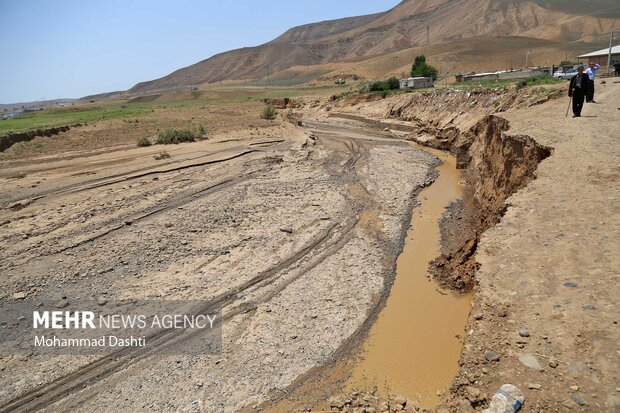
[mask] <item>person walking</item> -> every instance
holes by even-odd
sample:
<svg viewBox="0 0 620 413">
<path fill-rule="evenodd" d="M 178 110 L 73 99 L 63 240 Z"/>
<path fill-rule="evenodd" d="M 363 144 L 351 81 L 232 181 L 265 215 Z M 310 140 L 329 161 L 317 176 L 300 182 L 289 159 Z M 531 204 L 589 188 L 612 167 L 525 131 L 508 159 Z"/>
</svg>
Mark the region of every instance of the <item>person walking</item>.
<svg viewBox="0 0 620 413">
<path fill-rule="evenodd" d="M 568 93 L 571 98 L 572 96 L 573 117 L 580 117 L 584 102 L 584 98 L 588 95 L 589 91 L 589 80 L 588 76 L 584 72 L 584 67 L 579 65 L 578 69 L 578 73 L 571 79 Z"/>
<path fill-rule="evenodd" d="M 595 103 L 594 98 L 594 89 L 595 91 L 594 82 L 596 73 L 600 67 L 600 64 L 589 63 L 589 68 L 585 72 L 588 77 L 588 93 L 586 96 L 586 102 L 591 103 Z"/>
<path fill-rule="evenodd" d="M 615 72 L 615 76 L 618 77 L 620 76 L 620 61 L 619 61 L 614 64 Z"/>
</svg>

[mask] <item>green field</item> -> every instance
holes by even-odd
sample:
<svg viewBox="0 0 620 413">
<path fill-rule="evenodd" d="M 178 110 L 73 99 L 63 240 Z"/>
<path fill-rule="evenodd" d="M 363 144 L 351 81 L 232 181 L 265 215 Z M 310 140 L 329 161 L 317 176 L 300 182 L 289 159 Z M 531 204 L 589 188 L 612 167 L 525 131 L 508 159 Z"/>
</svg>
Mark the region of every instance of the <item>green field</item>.
<svg viewBox="0 0 620 413">
<path fill-rule="evenodd" d="M 123 118 L 136 117 L 152 111 L 152 105 L 105 105 L 100 106 L 57 108 L 25 113 L 4 120 L 0 120 L 0 135 L 5 135 L 11 133 L 16 133 L 39 129 L 69 125 L 82 124 L 112 119 Z"/>
<path fill-rule="evenodd" d="M 226 104 L 256 101 L 266 98 L 279 98 L 326 93 L 336 88 L 332 87 L 306 88 L 272 88 L 268 89 L 258 88 L 230 87 L 201 93 L 197 98 L 191 99 L 169 100 L 159 100 L 143 103 L 102 103 L 91 105 L 79 105 L 61 108 L 52 108 L 39 111 L 25 113 L 0 121 L 0 136 L 34 130 L 61 126 L 93 123 L 107 120 L 118 119 L 137 118 L 153 112 L 159 109 L 190 107 L 200 105 Z"/>
</svg>

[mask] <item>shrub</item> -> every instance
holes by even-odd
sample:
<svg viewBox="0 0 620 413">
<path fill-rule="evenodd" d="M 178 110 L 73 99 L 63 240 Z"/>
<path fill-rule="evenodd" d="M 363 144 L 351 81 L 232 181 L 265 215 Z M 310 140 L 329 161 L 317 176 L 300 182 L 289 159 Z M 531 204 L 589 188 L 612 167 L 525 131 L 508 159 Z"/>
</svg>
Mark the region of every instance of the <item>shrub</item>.
<svg viewBox="0 0 620 413">
<path fill-rule="evenodd" d="M 152 145 L 151 141 L 148 138 L 144 137 L 140 139 L 137 144 L 138 147 L 147 147 Z"/>
<path fill-rule="evenodd" d="M 368 86 L 368 91 L 374 91 L 379 92 L 389 90 L 396 90 L 400 88 L 400 84 L 399 80 L 395 77 L 391 77 L 387 80 L 377 81 L 371 82 Z"/>
<path fill-rule="evenodd" d="M 193 131 L 189 129 L 171 129 L 169 128 L 159 132 L 157 139 L 157 144 L 178 144 L 184 142 L 195 142 L 195 135 Z"/>
<path fill-rule="evenodd" d="M 202 138 L 206 137 L 206 130 L 204 126 L 200 124 L 196 129 L 196 133 L 197 131 L 198 138 Z"/>
<path fill-rule="evenodd" d="M 194 129 L 171 129 L 169 128 L 159 132 L 156 142 L 158 144 L 178 144 L 184 142 L 193 142 L 197 139 L 206 139 L 206 130 L 203 125 L 199 125 Z"/>
<path fill-rule="evenodd" d="M 557 79 L 548 74 L 542 74 L 534 76 L 525 79 L 520 80 L 515 84 L 518 91 L 519 90 L 529 85 L 539 85 L 550 84 L 561 83 L 562 81 L 561 79 Z"/>
<path fill-rule="evenodd" d="M 275 119 L 277 114 L 277 111 L 273 105 L 266 105 L 262 110 L 260 114 L 261 119 L 271 120 Z"/>
<path fill-rule="evenodd" d="M 396 90 L 400 88 L 400 81 L 395 77 L 390 77 L 387 81 L 388 89 L 391 90 Z"/>
</svg>

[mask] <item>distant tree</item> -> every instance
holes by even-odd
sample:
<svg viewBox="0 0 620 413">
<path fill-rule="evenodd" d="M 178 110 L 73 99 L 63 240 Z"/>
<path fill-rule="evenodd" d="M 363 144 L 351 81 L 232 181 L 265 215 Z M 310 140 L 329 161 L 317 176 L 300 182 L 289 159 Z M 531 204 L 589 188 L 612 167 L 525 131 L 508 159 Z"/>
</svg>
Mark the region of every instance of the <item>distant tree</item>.
<svg viewBox="0 0 620 413">
<path fill-rule="evenodd" d="M 434 67 L 426 63 L 426 57 L 423 55 L 418 55 L 415 59 L 411 71 L 411 77 L 429 77 L 433 79 L 431 80 L 436 80 L 438 75 L 438 70 Z"/>
</svg>

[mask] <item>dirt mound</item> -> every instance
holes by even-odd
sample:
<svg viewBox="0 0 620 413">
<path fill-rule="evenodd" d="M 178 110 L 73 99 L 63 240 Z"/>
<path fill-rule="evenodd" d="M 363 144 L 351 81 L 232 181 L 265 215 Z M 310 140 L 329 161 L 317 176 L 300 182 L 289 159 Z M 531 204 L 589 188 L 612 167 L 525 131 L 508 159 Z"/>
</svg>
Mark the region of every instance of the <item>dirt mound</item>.
<svg viewBox="0 0 620 413">
<path fill-rule="evenodd" d="M 262 100 L 265 104 L 274 106 L 277 109 L 299 108 L 303 106 L 302 103 L 296 100 L 288 98 L 276 99 L 278 98 L 268 98 Z"/>
</svg>

